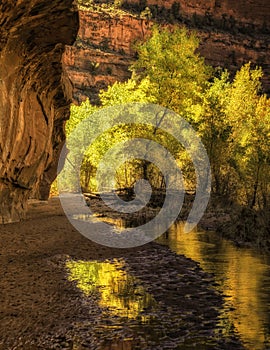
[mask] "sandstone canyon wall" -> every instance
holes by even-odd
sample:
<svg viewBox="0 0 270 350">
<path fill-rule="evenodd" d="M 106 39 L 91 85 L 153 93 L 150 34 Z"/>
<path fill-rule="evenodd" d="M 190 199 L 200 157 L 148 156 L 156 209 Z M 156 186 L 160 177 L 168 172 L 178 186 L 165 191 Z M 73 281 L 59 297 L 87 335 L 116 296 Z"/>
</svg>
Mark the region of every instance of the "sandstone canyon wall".
<svg viewBox="0 0 270 350">
<path fill-rule="evenodd" d="M 64 120 L 69 117 L 69 105 L 72 94 L 72 88 L 66 73 L 62 68 L 62 57 L 66 44 L 72 45 L 76 37 L 78 29 L 78 15 L 72 0 L 22 0 L 18 1 L 6 0 L 0 2 L 0 19 L 1 23 L 0 48 L 1 52 L 0 79 L 0 222 L 4 223 L 19 220 L 24 214 L 26 201 L 32 191 L 38 192 L 41 197 L 47 197 L 49 185 L 56 173 L 57 159 L 65 137 L 63 129 Z"/>
<path fill-rule="evenodd" d="M 230 17 L 230 16 L 234 18 L 236 22 L 244 24 L 250 24 L 256 26 L 261 26 L 269 20 L 270 13 L 270 3 L 266 0 L 210 0 L 148 0 L 144 1 L 140 0 L 126 0 L 125 3 L 133 5 L 136 4 L 140 6 L 157 6 L 160 8 L 165 7 L 166 9 L 170 9 L 174 7 L 179 9 L 179 14 L 181 14 L 185 17 L 190 17 L 195 14 L 204 17 L 207 15 L 216 18 Z M 180 6 L 176 6 L 177 3 Z"/>
<path fill-rule="evenodd" d="M 149 34 L 152 24 L 156 21 L 164 25 L 169 23 L 177 25 L 183 25 L 196 30 L 201 41 L 200 51 L 210 65 L 224 67 L 234 72 L 243 64 L 250 61 L 255 64 L 262 66 L 264 73 L 263 85 L 266 92 L 270 93 L 270 43 L 269 39 L 270 29 L 270 2 L 263 0 L 236 1 L 230 0 L 207 0 L 203 1 L 197 0 L 183 1 L 143 0 L 128 0 L 123 2 L 122 9 L 108 10 L 109 1 L 98 1 L 104 3 L 107 7 L 98 6 L 87 11 L 80 11 L 80 27 L 76 43 L 66 51 L 64 60 L 69 75 L 74 85 L 74 100 L 80 101 L 88 97 L 94 102 L 98 102 L 97 95 L 99 90 L 118 80 L 122 81 L 128 78 L 130 74 L 128 67 L 135 57 L 134 42 L 144 39 Z M 149 6 L 151 13 L 151 21 L 143 12 L 144 6 Z"/>
<path fill-rule="evenodd" d="M 0 222 L 4 223 L 18 220 L 23 216 L 27 199 L 31 193 L 45 199 L 48 195 L 49 187 L 56 174 L 58 156 L 64 142 L 64 122 L 69 116 L 69 105 L 73 94 L 73 101 L 80 101 L 88 97 L 94 102 L 98 103 L 98 91 L 115 81 L 127 79 L 130 75 L 128 67 L 135 58 L 134 42 L 145 39 L 155 21 L 165 25 L 169 24 L 184 25 L 196 30 L 201 40 L 200 52 L 205 57 L 207 62 L 215 66 L 222 66 L 234 71 L 246 62 L 251 61 L 262 66 L 265 74 L 264 83 L 264 90 L 270 92 L 270 67 L 269 42 L 270 4 L 268 0 L 189 0 L 168 1 L 158 0 L 131 0 L 123 1 L 121 9 L 113 9 L 113 1 L 98 0 L 98 8 L 80 11 L 80 25 L 78 37 L 74 45 L 79 25 L 78 14 L 73 4 L 73 0 L 17 0 L 0 1 L 0 48 L 1 54 L 0 79 Z M 144 11 L 147 5 L 151 11 L 151 16 Z M 103 9 L 102 2 L 106 5 Z"/>
</svg>

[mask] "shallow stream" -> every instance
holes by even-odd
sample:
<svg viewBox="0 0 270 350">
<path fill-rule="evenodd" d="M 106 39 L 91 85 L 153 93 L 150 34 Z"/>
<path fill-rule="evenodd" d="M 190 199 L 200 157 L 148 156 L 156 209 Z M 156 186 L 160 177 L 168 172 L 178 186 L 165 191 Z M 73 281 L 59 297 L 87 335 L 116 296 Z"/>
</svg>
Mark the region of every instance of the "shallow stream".
<svg viewBox="0 0 270 350">
<path fill-rule="evenodd" d="M 226 297 L 226 302 L 220 317 L 222 322 L 223 317 L 226 316 L 232 326 L 240 336 L 246 348 L 251 349 L 270 349 L 270 257 L 262 255 L 250 248 L 236 247 L 230 242 L 220 237 L 217 233 L 211 232 L 195 232 L 187 234 L 183 233 L 181 224 L 175 224 L 169 231 L 167 235 L 164 235 L 157 240 L 161 243 L 167 245 L 178 254 L 182 254 L 200 263 L 203 270 L 214 274 L 216 282 L 220 285 L 217 287 Z"/>
<path fill-rule="evenodd" d="M 218 316 L 213 315 L 213 328 L 215 335 L 207 333 L 209 328 L 199 330 L 201 344 L 205 344 L 205 349 L 240 349 L 241 346 L 231 344 L 226 347 L 212 344 L 210 339 L 217 340 L 217 334 L 222 334 L 223 339 L 234 339 L 234 334 L 239 338 L 246 349 L 255 350 L 270 349 L 270 257 L 262 255 L 252 249 L 235 247 L 232 243 L 220 237 L 216 232 L 194 232 L 187 234 L 183 233 L 182 224 L 178 223 L 172 226 L 169 231 L 156 240 L 159 244 L 166 245 L 176 254 L 183 255 L 197 262 L 204 271 L 213 275 L 216 283 L 215 288 L 222 293 L 226 302 L 218 308 Z M 106 317 L 114 317 L 111 327 L 117 332 L 118 327 L 121 322 L 118 317 L 129 319 L 126 324 L 133 335 L 127 336 L 121 345 L 116 345 L 115 349 L 139 349 L 141 345 L 135 347 L 131 340 L 134 335 L 134 330 L 143 337 L 147 336 L 151 338 L 147 344 L 153 343 L 154 349 L 163 349 L 164 346 L 159 347 L 154 343 L 160 335 L 161 325 L 156 321 L 166 317 L 168 310 L 161 310 L 160 306 L 152 296 L 151 291 L 152 281 L 147 287 L 147 277 L 146 282 L 136 278 L 125 270 L 126 262 L 118 259 L 114 261 L 100 262 L 68 262 L 67 266 L 70 271 L 70 280 L 77 280 L 77 285 L 87 296 L 99 289 L 99 305 L 107 310 Z M 193 323 L 188 324 L 192 312 L 188 311 L 185 319 L 184 314 L 186 310 L 178 318 L 176 309 L 175 313 L 169 310 L 171 317 L 176 319 L 170 324 L 171 320 L 166 320 L 165 328 L 175 327 L 186 328 L 186 336 L 178 335 L 174 343 L 167 342 L 167 349 L 175 348 L 180 349 L 193 348 L 198 340 L 196 333 L 192 334 L 189 327 L 193 328 Z M 201 298 L 202 303 L 209 303 L 203 299 L 203 288 L 208 289 L 202 286 L 202 291 L 198 291 L 198 295 L 183 295 L 188 300 L 193 297 Z M 183 346 L 172 347 L 180 337 L 192 340 L 188 348 L 188 342 L 184 342 Z M 156 281 L 155 289 L 170 288 L 171 280 L 168 276 L 168 286 L 161 283 L 161 288 Z M 117 227 L 126 225 L 120 220 L 116 220 Z M 113 345 L 108 345 L 108 349 L 114 349 Z M 144 325 L 142 330 L 136 326 Z M 216 307 L 210 305 L 210 311 Z M 158 344 L 165 344 L 161 339 Z M 104 324 L 103 315 L 100 322 Z M 146 272 L 141 272 L 143 278 Z M 174 284 L 175 289 L 180 287 Z M 175 274 L 174 278 L 181 275 Z M 100 349 L 107 348 L 103 345 Z M 150 262 L 152 257 L 148 257 Z"/>
</svg>

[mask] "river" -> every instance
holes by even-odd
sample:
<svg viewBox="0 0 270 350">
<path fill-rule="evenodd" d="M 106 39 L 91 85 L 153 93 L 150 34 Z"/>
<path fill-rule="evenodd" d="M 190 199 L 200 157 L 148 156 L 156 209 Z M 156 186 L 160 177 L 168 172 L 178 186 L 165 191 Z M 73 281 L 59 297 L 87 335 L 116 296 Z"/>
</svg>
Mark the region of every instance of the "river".
<svg viewBox="0 0 270 350">
<path fill-rule="evenodd" d="M 206 272 L 212 274 L 216 283 L 216 288 L 223 294 L 225 301 L 220 311 L 219 320 L 219 326 L 225 336 L 229 336 L 232 331 L 239 336 L 244 347 L 249 350 L 255 350 L 270 349 L 270 256 L 264 255 L 250 248 L 236 247 L 229 241 L 223 238 L 215 232 L 195 230 L 189 234 L 183 233 L 183 223 L 175 223 L 167 232 L 157 239 L 158 244 L 166 245 L 177 254 L 186 256 L 199 263 L 201 268 Z M 103 293 L 113 296 L 112 287 L 117 279 L 119 285 L 126 285 L 127 275 L 118 275 L 119 267 L 119 261 L 112 264 L 92 263 L 88 267 L 83 266 L 79 267 L 87 272 L 86 278 L 87 282 L 90 269 L 103 270 L 107 273 L 94 274 L 111 278 L 110 282 L 99 281 L 97 285 L 107 285 Z M 113 305 L 118 305 L 118 309 L 138 311 L 138 304 L 136 300 L 131 300 L 131 304 L 127 307 L 119 306 L 119 300 L 112 300 Z M 116 225 L 120 229 L 126 226 L 125 222 L 121 220 L 101 218 L 106 221 Z M 147 296 L 146 300 L 152 304 L 152 298 Z M 108 295 L 105 299 L 108 306 Z M 89 220 L 89 217 L 83 219 Z"/>
<path fill-rule="evenodd" d="M 246 348 L 251 350 L 270 349 L 270 257 L 259 253 L 249 248 L 240 248 L 236 247 L 229 241 L 221 238 L 216 232 L 194 232 L 187 234 L 183 233 L 181 222 L 173 225 L 167 233 L 158 239 L 158 242 L 167 245 L 178 254 L 182 254 L 200 263 L 200 266 L 206 271 L 213 274 L 215 279 L 218 284 L 217 288 L 226 296 L 226 301 L 220 317 L 220 322 L 227 322 L 226 327 L 233 327 L 240 337 Z"/>
</svg>

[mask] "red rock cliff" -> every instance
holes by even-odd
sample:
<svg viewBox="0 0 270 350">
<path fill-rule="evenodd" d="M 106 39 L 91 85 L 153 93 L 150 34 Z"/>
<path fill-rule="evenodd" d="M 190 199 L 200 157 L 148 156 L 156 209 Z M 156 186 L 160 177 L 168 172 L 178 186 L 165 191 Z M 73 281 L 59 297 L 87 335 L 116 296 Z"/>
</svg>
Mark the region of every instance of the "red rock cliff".
<svg viewBox="0 0 270 350">
<path fill-rule="evenodd" d="M 149 0 L 145 1 L 137 0 L 128 0 L 124 3 L 139 5 L 141 2 L 150 7 L 153 6 L 157 6 L 160 8 L 165 7 L 166 9 L 170 9 L 176 5 L 174 4 L 178 4 L 179 12 L 186 17 L 190 17 L 195 14 L 203 17 L 207 14 L 217 18 L 228 17 L 232 16 L 236 22 L 241 23 L 252 24 L 258 26 L 268 23 L 270 15 L 270 2 L 266 0 L 211 0 Z"/>
<path fill-rule="evenodd" d="M 23 216 L 27 197 L 34 191 L 45 197 L 48 191 L 50 182 L 56 174 L 55 169 L 58 155 L 63 143 L 64 137 L 63 124 L 69 115 L 69 105 L 72 92 L 68 77 L 62 68 L 62 55 L 66 44 L 72 45 L 76 37 L 78 28 L 78 17 L 73 5 L 73 0 L 55 0 L 51 1 L 39 0 L 22 0 L 18 1 L 6 0 L 0 3 L 0 19 L 1 23 L 0 48 L 1 52 L 0 81 L 0 222 L 4 223 L 18 220 Z"/>
<path fill-rule="evenodd" d="M 184 24 L 193 29 L 197 30 L 201 41 L 200 52 L 206 59 L 207 63 L 217 66 L 225 67 L 233 72 L 246 62 L 250 61 L 263 67 L 264 73 L 264 90 L 270 92 L 270 54 L 269 29 L 267 25 L 270 21 L 270 4 L 268 0 L 248 1 L 239 1 L 235 2 L 231 0 L 223 1 L 215 0 L 202 1 L 198 0 L 184 1 L 177 1 L 149 0 L 142 2 L 150 7 L 153 17 L 164 25 L 169 22 L 179 25 Z M 77 43 L 66 51 L 65 60 L 68 72 L 74 85 L 74 97 L 78 102 L 88 96 L 96 103 L 98 91 L 117 80 L 121 81 L 128 78 L 130 74 L 128 67 L 134 58 L 135 53 L 133 46 L 135 41 L 144 39 L 149 32 L 153 21 L 143 17 L 140 9 L 141 0 L 127 0 L 123 5 L 127 12 L 115 11 L 108 11 L 103 9 L 84 11 L 80 11 L 80 28 Z"/>
<path fill-rule="evenodd" d="M 78 101 L 85 99 L 86 96 L 95 101 L 99 90 L 116 81 L 122 81 L 128 78 L 130 74 L 128 67 L 134 58 L 135 52 L 133 48 L 135 40 L 143 40 L 151 27 L 151 23 L 127 14 L 119 17 L 105 12 L 101 13 L 90 11 L 80 11 L 80 27 L 77 40 L 75 45 L 66 49 L 64 60 L 69 75 L 74 85 L 74 98 Z"/>
</svg>

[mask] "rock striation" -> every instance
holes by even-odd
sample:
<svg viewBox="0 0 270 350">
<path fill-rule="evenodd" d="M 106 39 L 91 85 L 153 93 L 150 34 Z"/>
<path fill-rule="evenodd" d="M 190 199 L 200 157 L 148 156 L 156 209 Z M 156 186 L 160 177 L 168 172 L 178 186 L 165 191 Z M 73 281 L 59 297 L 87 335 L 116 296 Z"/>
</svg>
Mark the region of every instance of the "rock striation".
<svg viewBox="0 0 270 350">
<path fill-rule="evenodd" d="M 131 76 L 128 67 L 135 57 L 134 43 L 140 40 L 144 40 L 149 33 L 154 22 L 158 22 L 162 25 L 183 25 L 196 30 L 201 41 L 200 52 L 211 65 L 224 67 L 234 72 L 243 64 L 250 61 L 256 65 L 262 66 L 265 76 L 263 81 L 264 91 L 270 93 L 270 58 L 269 54 L 270 46 L 269 36 L 270 32 L 270 3 L 266 0 L 233 1 L 229 0 L 224 1 L 212 0 L 203 1 L 197 0 L 183 1 L 143 0 L 127 0 L 122 3 L 121 9 L 114 9 L 112 0 L 110 11 L 108 8 L 110 1 L 98 1 L 106 3 L 106 7 L 101 5 L 80 11 L 80 27 L 76 43 L 66 51 L 64 59 L 68 73 L 74 85 L 74 100 L 80 101 L 88 97 L 94 102 L 98 102 L 97 95 L 99 90 L 116 81 L 122 81 Z M 144 10 L 147 5 L 150 10 L 150 15 Z"/>
<path fill-rule="evenodd" d="M 69 106 L 72 94 L 72 86 L 62 64 L 62 56 L 66 45 L 72 45 L 77 35 L 79 21 L 77 11 L 73 4 L 73 0 L 55 0 L 51 1 L 39 0 L 0 1 L 0 58 L 1 62 L 0 69 L 0 222 L 5 223 L 19 220 L 24 216 L 26 201 L 31 193 L 42 198 L 47 198 L 50 184 L 56 174 L 57 159 L 65 138 L 63 127 L 65 121 L 69 116 Z"/>
<path fill-rule="evenodd" d="M 186 18 L 195 15 L 201 16 L 202 18 L 207 17 L 211 17 L 216 19 L 229 18 L 233 18 L 234 22 L 258 27 L 266 24 L 270 16 L 270 3 L 266 0 L 240 0 L 236 1 L 232 0 L 165 0 L 167 1 L 159 0 L 125 0 L 124 4 L 141 8 L 148 5 L 150 9 L 155 7 L 160 9 L 160 11 L 165 11 L 161 8 L 171 9 Z"/>
<path fill-rule="evenodd" d="M 80 11 L 80 27 L 76 42 L 73 46 L 67 47 L 64 57 L 64 61 L 68 74 L 74 85 L 74 100 L 79 102 L 87 97 L 93 102 L 97 102 L 97 95 L 100 90 L 117 81 L 125 81 L 131 74 L 128 68 L 135 56 L 134 42 L 143 40 L 150 31 L 152 23 L 127 13 L 119 16 L 113 13 L 89 11 Z"/>
</svg>

